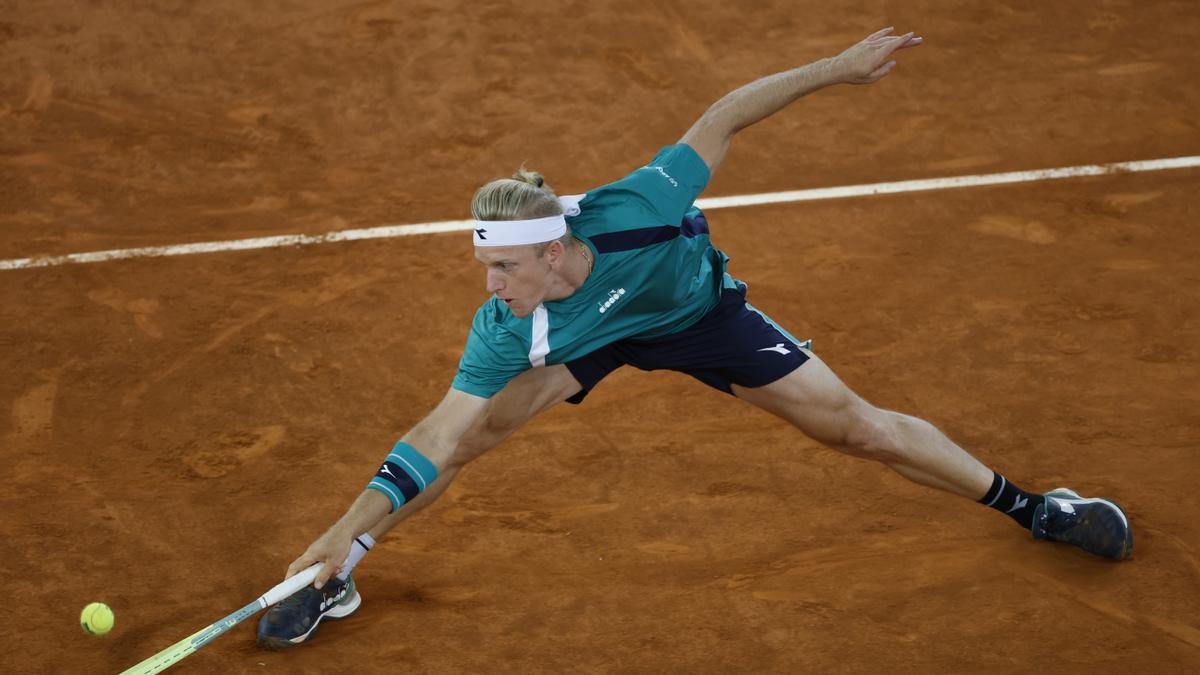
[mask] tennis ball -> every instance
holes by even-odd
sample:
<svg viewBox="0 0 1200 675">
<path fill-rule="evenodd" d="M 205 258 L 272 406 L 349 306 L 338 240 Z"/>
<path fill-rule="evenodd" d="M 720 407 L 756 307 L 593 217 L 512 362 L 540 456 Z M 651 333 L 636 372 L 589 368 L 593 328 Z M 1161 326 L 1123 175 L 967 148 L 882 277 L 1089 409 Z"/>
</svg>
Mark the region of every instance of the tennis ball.
<svg viewBox="0 0 1200 675">
<path fill-rule="evenodd" d="M 80 617 L 80 624 L 84 632 L 94 635 L 102 635 L 108 633 L 113 627 L 115 620 L 114 612 L 104 603 L 94 602 L 87 605 L 82 611 Z"/>
</svg>

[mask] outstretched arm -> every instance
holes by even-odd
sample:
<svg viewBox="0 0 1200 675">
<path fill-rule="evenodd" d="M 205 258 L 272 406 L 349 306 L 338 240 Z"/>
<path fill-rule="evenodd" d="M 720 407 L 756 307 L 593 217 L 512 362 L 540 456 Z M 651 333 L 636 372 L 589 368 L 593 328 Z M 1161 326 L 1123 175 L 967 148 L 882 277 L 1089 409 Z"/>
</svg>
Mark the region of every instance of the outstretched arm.
<svg viewBox="0 0 1200 675">
<path fill-rule="evenodd" d="M 365 488 L 344 515 L 316 540 L 288 567 L 288 578 L 315 563 L 324 563 L 314 583 L 319 589 L 336 572 L 348 555 L 354 538 L 366 532 L 379 537 L 397 523 L 431 503 L 445 490 L 461 466 L 471 459 L 461 448 L 463 438 L 473 429 L 485 425 L 490 400 L 451 389 L 435 409 L 402 438 L 415 448 L 438 469 L 437 479 L 413 498 L 393 511 L 391 500 L 380 490 Z"/>
<path fill-rule="evenodd" d="M 415 448 L 437 468 L 437 479 L 394 511 L 390 499 L 377 489 L 364 489 L 346 513 L 289 566 L 287 573 L 289 577 L 315 563 L 324 563 L 314 583 L 319 588 L 334 574 L 346 559 L 355 537 L 367 531 L 377 540 L 396 525 L 434 501 L 443 493 L 462 466 L 499 444 L 535 415 L 576 393 L 581 387 L 564 365 L 530 369 L 514 379 L 500 392 L 489 400 L 450 388 L 440 405 L 403 437 L 403 441 Z"/>
<path fill-rule="evenodd" d="M 713 104 L 679 141 L 692 147 L 708 165 L 710 172 L 714 172 L 722 160 L 734 134 L 777 112 L 805 95 L 834 84 L 870 84 L 884 77 L 896 67 L 896 61 L 891 58 L 895 51 L 921 44 L 922 39 L 911 32 L 901 35 L 892 35 L 893 28 L 886 28 L 875 33 L 835 57 L 823 59 L 807 65 L 756 80 L 731 92 Z"/>
</svg>

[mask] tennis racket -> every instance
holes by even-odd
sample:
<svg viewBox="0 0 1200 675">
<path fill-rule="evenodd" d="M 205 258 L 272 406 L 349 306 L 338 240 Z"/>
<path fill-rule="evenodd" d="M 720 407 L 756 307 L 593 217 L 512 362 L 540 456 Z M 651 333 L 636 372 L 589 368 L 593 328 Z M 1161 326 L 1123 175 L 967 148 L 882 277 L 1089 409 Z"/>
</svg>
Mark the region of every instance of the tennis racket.
<svg viewBox="0 0 1200 675">
<path fill-rule="evenodd" d="M 291 595 L 313 582 L 321 566 L 318 562 L 280 583 L 246 606 L 191 635 L 134 666 L 124 671 L 121 675 L 149 675 L 163 671 L 231 629 L 245 619 Z"/>
</svg>

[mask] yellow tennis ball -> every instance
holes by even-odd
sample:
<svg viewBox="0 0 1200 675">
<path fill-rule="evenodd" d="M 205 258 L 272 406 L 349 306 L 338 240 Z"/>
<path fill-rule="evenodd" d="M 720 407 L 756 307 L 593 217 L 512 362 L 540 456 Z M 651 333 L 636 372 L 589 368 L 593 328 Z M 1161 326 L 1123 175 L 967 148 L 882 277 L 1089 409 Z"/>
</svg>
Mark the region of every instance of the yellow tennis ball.
<svg viewBox="0 0 1200 675">
<path fill-rule="evenodd" d="M 82 611 L 80 617 L 80 624 L 85 633 L 95 635 L 102 635 L 108 633 L 113 627 L 115 620 L 114 612 L 104 603 L 94 602 L 87 605 Z"/>
</svg>

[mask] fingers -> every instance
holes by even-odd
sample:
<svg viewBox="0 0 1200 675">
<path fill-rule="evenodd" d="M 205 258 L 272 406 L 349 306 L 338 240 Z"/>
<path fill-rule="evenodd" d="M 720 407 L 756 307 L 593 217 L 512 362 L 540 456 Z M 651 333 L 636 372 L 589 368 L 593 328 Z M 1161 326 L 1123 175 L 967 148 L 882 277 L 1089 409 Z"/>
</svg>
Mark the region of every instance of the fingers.
<svg viewBox="0 0 1200 675">
<path fill-rule="evenodd" d="M 316 562 L 316 559 L 306 554 L 298 558 L 289 565 L 285 577 L 285 579 L 289 578 L 309 567 Z"/>
<path fill-rule="evenodd" d="M 896 61 L 890 58 L 896 51 L 917 46 L 923 43 L 923 38 L 918 36 L 912 31 L 899 35 L 893 35 L 894 27 L 888 27 L 876 32 L 858 44 L 847 50 L 840 56 L 845 59 L 847 69 L 854 74 L 849 77 L 847 81 L 858 84 L 867 84 L 872 83 L 889 74 L 896 66 Z"/>
<path fill-rule="evenodd" d="M 915 36 L 915 32 L 911 31 L 905 34 L 889 37 L 894 31 L 894 27 L 888 27 L 874 33 L 866 38 L 864 42 L 878 41 L 885 38 L 888 41 L 894 43 L 900 43 L 900 48 L 915 46 L 923 41 L 923 39 Z"/>
<path fill-rule="evenodd" d="M 339 565 L 331 563 L 329 559 L 321 561 L 322 565 L 318 572 L 314 581 L 314 587 L 318 589 L 322 588 L 329 579 L 340 569 Z"/>
<path fill-rule="evenodd" d="M 889 55 L 899 50 L 917 46 L 923 42 L 923 38 L 915 36 L 914 32 L 910 32 L 903 35 L 888 38 L 882 44 L 882 48 L 878 50 L 880 54 L 884 56 Z"/>
<path fill-rule="evenodd" d="M 908 44 L 915 36 L 915 32 L 909 32 L 902 35 L 891 37 L 887 39 L 887 45 L 891 48 L 889 51 L 902 48 Z"/>
<path fill-rule="evenodd" d="M 899 35 L 889 35 L 893 30 L 889 28 L 872 35 L 865 41 L 871 41 L 894 48 L 892 49 L 904 48 L 917 45 L 923 42 L 923 38 L 916 36 L 914 31 Z"/>
</svg>

